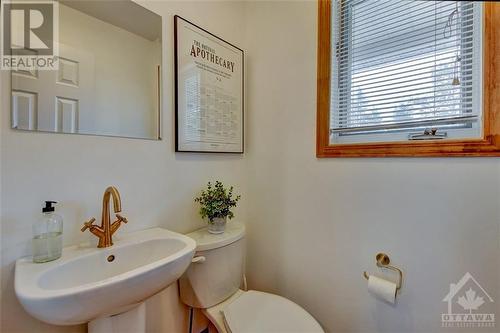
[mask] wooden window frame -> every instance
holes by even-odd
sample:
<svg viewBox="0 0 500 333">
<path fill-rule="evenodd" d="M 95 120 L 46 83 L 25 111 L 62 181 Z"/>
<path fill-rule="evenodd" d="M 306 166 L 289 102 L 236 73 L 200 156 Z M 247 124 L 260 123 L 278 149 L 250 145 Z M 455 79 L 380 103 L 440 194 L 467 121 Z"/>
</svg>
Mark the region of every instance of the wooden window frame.
<svg viewBox="0 0 500 333">
<path fill-rule="evenodd" d="M 442 157 L 446 156 L 457 157 L 500 157 L 500 3 L 484 2 L 483 18 L 484 22 L 483 47 L 483 138 L 479 139 L 462 140 L 385 142 L 352 144 L 330 144 L 330 52 L 331 41 L 330 37 L 331 25 L 331 0 L 318 0 L 318 25 L 317 104 L 317 131 L 316 154 L 317 158 L 340 157 Z"/>
</svg>

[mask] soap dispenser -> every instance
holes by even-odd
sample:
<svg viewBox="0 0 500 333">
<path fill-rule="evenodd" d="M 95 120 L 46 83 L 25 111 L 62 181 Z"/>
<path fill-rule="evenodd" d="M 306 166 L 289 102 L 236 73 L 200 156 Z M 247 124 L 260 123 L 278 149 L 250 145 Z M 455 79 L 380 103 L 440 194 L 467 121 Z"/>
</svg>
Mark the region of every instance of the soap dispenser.
<svg viewBox="0 0 500 333">
<path fill-rule="evenodd" d="M 36 222 L 33 226 L 33 262 L 40 263 L 51 261 L 59 258 L 62 254 L 62 243 L 63 221 L 62 217 L 55 213 L 55 209 L 53 205 L 58 202 L 52 201 L 45 201 L 45 207 L 42 208 L 42 217 L 40 221 Z"/>
</svg>

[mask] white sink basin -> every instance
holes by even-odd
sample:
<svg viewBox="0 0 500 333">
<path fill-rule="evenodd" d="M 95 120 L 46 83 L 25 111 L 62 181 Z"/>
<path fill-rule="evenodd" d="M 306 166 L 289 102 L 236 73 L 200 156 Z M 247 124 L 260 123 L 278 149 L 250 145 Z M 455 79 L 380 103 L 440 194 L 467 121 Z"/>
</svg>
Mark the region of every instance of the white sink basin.
<svg viewBox="0 0 500 333">
<path fill-rule="evenodd" d="M 189 237 L 160 228 L 154 228 L 128 234 L 115 239 L 112 247 L 101 249 L 88 246 L 76 246 L 64 248 L 62 257 L 55 261 L 41 264 L 33 263 L 31 257 L 22 258 L 16 262 L 15 277 L 15 291 L 21 303 L 28 313 L 40 320 L 56 325 L 72 325 L 86 323 L 102 316 L 110 316 L 127 310 L 160 291 L 178 279 L 188 267 L 194 254 L 196 243 Z"/>
</svg>

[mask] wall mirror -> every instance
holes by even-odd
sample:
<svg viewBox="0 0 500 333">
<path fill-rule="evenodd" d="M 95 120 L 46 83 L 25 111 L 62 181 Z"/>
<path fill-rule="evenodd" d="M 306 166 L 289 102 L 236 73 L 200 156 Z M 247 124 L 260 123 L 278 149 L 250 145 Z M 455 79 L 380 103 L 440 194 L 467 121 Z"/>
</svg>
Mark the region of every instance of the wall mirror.
<svg viewBox="0 0 500 333">
<path fill-rule="evenodd" d="M 11 106 L 12 128 L 20 130 L 113 136 L 149 139 L 160 139 L 161 117 L 161 102 L 162 20 L 160 16 L 129 0 L 123 1 L 102 0 L 98 1 L 74 0 L 60 0 L 59 5 L 59 70 L 49 70 L 11 71 L 12 93 Z"/>
</svg>

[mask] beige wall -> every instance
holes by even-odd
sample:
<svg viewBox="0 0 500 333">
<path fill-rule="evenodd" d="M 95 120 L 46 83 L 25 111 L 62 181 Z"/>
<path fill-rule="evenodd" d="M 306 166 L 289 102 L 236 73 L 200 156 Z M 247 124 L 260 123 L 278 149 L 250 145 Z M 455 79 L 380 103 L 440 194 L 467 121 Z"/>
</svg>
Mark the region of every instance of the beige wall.
<svg viewBox="0 0 500 333">
<path fill-rule="evenodd" d="M 216 154 L 174 154 L 173 63 L 173 15 L 177 14 L 193 21 L 237 45 L 241 43 L 243 26 L 234 22 L 241 22 L 243 18 L 241 2 L 147 2 L 145 6 L 164 17 L 163 121 L 164 141 L 153 141 L 102 137 L 18 132 L 10 129 L 8 74 L 2 73 L 1 100 L 1 232 L 1 281 L 2 304 L 1 333 L 28 332 L 83 332 L 86 327 L 57 327 L 44 324 L 26 314 L 16 299 L 13 288 L 13 274 L 14 262 L 17 258 L 30 254 L 32 221 L 37 218 L 44 200 L 59 200 L 58 210 L 64 217 L 64 245 L 79 243 L 92 237 L 87 234 L 82 234 L 79 230 L 80 225 L 91 216 L 100 216 L 102 194 L 106 186 L 112 184 L 118 187 L 122 195 L 122 206 L 129 222 L 119 233 L 159 226 L 180 232 L 187 232 L 202 226 L 192 199 L 198 190 L 210 179 L 220 179 L 235 186 L 246 198 L 244 178 L 244 156 Z M 175 286 L 148 303 L 148 329 L 153 332 L 186 332 L 186 323 L 182 307 L 177 300 L 177 291 Z M 236 213 L 241 217 L 245 213 L 245 203 L 244 199 Z"/>
<path fill-rule="evenodd" d="M 467 270 L 476 277 L 498 304 L 500 300 L 499 245 L 500 163 L 498 158 L 470 159 L 447 158 L 431 159 L 329 159 L 319 160 L 315 158 L 316 79 L 316 1 L 247 3 L 244 11 L 247 16 L 248 108 L 249 121 L 248 144 L 248 189 L 251 199 L 248 203 L 247 228 L 249 232 L 247 272 L 251 287 L 279 293 L 301 304 L 315 316 L 328 332 L 440 332 L 440 315 L 447 309 L 442 300 L 447 293 L 450 283 L 457 282 Z M 385 251 L 405 273 L 405 283 L 396 307 L 383 304 L 368 296 L 366 280 L 362 276 L 363 269 L 375 273 L 374 256 L 379 251 Z M 460 329 L 466 333 L 474 330 Z"/>
</svg>

